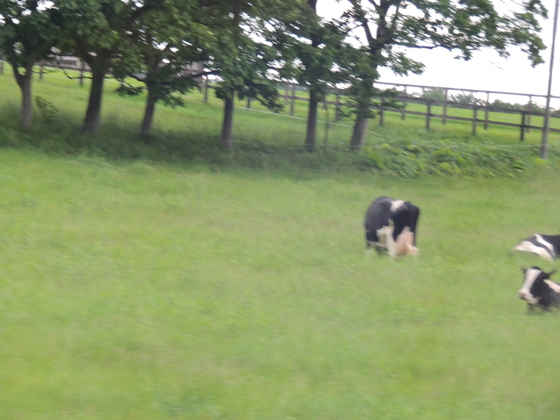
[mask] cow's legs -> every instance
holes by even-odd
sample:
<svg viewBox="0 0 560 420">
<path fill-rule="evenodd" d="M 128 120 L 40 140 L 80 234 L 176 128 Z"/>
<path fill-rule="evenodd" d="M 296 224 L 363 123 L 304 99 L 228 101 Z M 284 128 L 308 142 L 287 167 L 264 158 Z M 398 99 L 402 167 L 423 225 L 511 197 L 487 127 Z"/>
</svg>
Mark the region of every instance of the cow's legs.
<svg viewBox="0 0 560 420">
<path fill-rule="evenodd" d="M 392 230 L 390 234 L 386 234 L 385 241 L 387 251 L 390 258 L 394 258 L 396 255 L 396 243 L 392 235 Z"/>
</svg>

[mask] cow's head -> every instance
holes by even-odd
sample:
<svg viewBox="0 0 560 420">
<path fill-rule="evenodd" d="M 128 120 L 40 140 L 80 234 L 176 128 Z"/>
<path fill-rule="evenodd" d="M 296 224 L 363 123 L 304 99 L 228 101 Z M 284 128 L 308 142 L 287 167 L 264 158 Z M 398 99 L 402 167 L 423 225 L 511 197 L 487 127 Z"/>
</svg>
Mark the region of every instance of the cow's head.
<svg viewBox="0 0 560 420">
<path fill-rule="evenodd" d="M 534 306 L 538 305 L 546 307 L 551 306 L 550 294 L 556 293 L 560 293 L 560 286 L 548 279 L 557 271 L 555 270 L 548 273 L 536 266 L 529 268 L 520 267 L 524 275 L 524 281 L 522 287 L 518 292 L 518 297 L 526 301 L 527 301 L 530 306 Z"/>
</svg>

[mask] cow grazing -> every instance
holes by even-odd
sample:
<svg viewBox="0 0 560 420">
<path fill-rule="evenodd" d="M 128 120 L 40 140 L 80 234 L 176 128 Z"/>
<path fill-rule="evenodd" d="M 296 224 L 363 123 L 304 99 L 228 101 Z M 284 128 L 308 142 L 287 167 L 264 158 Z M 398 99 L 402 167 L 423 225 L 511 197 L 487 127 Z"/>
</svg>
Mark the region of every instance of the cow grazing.
<svg viewBox="0 0 560 420">
<path fill-rule="evenodd" d="M 513 250 L 530 252 L 538 255 L 545 259 L 552 261 L 560 256 L 560 235 L 544 235 L 536 234 L 528 238 L 523 240 L 513 248 Z"/>
<path fill-rule="evenodd" d="M 421 209 L 408 201 L 400 200 L 396 200 L 386 196 L 382 196 L 375 199 L 368 208 L 365 219 L 366 243 L 367 248 L 373 247 L 380 254 L 387 252 L 391 258 L 399 255 L 415 255 L 419 252 L 416 246 L 416 230 Z"/>
<path fill-rule="evenodd" d="M 529 268 L 521 268 L 524 274 L 524 281 L 522 287 L 518 292 L 518 297 L 528 302 L 528 309 L 531 311 L 537 308 L 541 308 L 545 310 L 550 310 L 551 308 L 560 306 L 560 284 L 549 280 L 556 270 L 549 273 L 545 272 L 536 266 Z"/>
</svg>

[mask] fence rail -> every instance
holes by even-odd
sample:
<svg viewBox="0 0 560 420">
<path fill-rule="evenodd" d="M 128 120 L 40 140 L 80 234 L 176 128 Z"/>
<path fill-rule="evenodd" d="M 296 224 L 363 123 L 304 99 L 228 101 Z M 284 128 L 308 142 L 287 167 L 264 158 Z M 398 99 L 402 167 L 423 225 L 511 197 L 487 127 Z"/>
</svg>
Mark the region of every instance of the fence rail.
<svg viewBox="0 0 560 420">
<path fill-rule="evenodd" d="M 404 89 L 403 94 L 396 97 L 403 105 L 402 109 L 378 107 L 379 125 L 383 126 L 385 122 L 385 113 L 399 113 L 403 121 L 407 115 L 425 117 L 425 126 L 429 131 L 433 119 L 441 119 L 443 124 L 450 120 L 469 122 L 471 126 L 471 134 L 475 135 L 480 124 L 486 131 L 490 125 L 519 128 L 519 137 L 522 142 L 525 138 L 525 134 L 531 130 L 544 131 L 544 127 L 531 124 L 531 117 L 542 117 L 543 115 L 533 109 L 522 110 L 513 108 L 496 108 L 490 104 L 490 95 L 501 95 L 522 96 L 528 98 L 527 108 L 531 108 L 534 103 L 532 98 L 546 98 L 546 95 L 510 92 L 467 89 L 382 82 L 376 82 L 376 84 Z M 90 68 L 83 62 L 70 57 L 67 59 L 62 59 L 56 62 L 38 62 L 40 80 L 46 73 L 45 68 L 50 67 L 65 70 L 74 70 L 79 72 L 78 81 L 81 86 Z M 290 115 L 294 115 L 297 102 L 309 103 L 309 98 L 297 95 L 298 85 L 290 82 L 284 85 L 284 93 L 277 96 L 283 99 Z M 487 95 L 485 105 L 478 105 L 460 103 L 448 99 L 449 92 L 467 92 Z M 332 90 L 336 100 L 326 100 L 322 103 L 325 108 L 330 105 L 336 108 L 335 119 L 339 119 L 339 109 L 352 106 L 344 98 L 343 90 Z M 423 92 L 427 89 L 437 89 L 443 91 L 446 98 L 442 101 L 414 96 L 408 94 L 408 89 L 419 89 Z M 496 113 L 517 114 L 519 118 L 519 123 L 500 121 L 490 119 L 490 112 Z M 200 82 L 204 101 L 208 102 L 208 91 L 215 88 L 206 77 Z M 471 109 L 472 117 L 449 115 L 449 108 Z M 426 108 L 425 112 L 407 109 L 409 103 L 424 104 Z M 439 105 L 442 109 L 442 113 L 433 113 L 432 108 Z M 560 128 L 549 127 L 550 132 L 560 133 Z M 4 73 L 4 61 L 0 60 L 0 73 Z M 246 108 L 251 108 L 252 98 L 247 98 Z M 483 112 L 484 118 L 479 118 L 479 111 Z M 551 98 L 560 100 L 560 96 L 552 96 Z"/>
<path fill-rule="evenodd" d="M 488 101 L 485 106 L 465 104 L 452 101 L 439 101 L 419 97 L 403 96 L 398 96 L 395 98 L 404 104 L 403 109 L 389 108 L 378 108 L 379 118 L 379 125 L 383 126 L 385 122 L 384 114 L 388 112 L 400 114 L 403 121 L 409 115 L 424 117 L 426 129 L 430 130 L 432 119 L 436 118 L 441 119 L 444 124 L 449 120 L 471 122 L 471 134 L 476 135 L 478 127 L 481 124 L 486 131 L 490 125 L 504 126 L 518 128 L 520 133 L 520 141 L 524 141 L 526 133 L 531 129 L 543 131 L 544 127 L 531 124 L 531 116 L 543 117 L 541 113 L 528 110 L 494 108 Z M 286 84 L 285 94 L 280 94 L 279 98 L 284 99 L 284 105 L 289 104 L 289 115 L 294 115 L 296 101 L 309 102 L 309 98 L 297 96 L 295 84 Z M 498 113 L 515 114 L 519 115 L 520 122 L 516 123 L 500 121 L 490 119 L 490 112 Z M 352 106 L 342 99 L 341 91 L 335 91 L 336 100 L 323 100 L 323 106 L 331 105 L 337 109 Z M 471 109 L 473 117 L 455 116 L 447 113 L 450 108 Z M 426 105 L 426 112 L 410 110 L 405 108 L 411 102 Z M 208 90 L 216 88 L 207 81 L 202 86 L 204 93 L 204 100 L 208 102 Z M 440 114 L 432 112 L 432 106 L 441 106 L 444 112 Z M 549 132 L 560 133 L 560 129 L 550 127 Z M 251 109 L 251 101 L 249 97 L 246 107 Z M 484 118 L 479 118 L 479 111 L 484 111 Z M 512 95 L 529 95 L 520 93 L 512 93 Z M 414 85 L 407 85 L 421 88 L 424 86 Z M 505 92 L 489 92 L 494 93 L 505 94 Z M 453 88 L 440 88 L 449 90 Z M 536 97 L 541 95 L 530 95 Z M 557 95 L 555 98 L 560 99 Z"/>
</svg>

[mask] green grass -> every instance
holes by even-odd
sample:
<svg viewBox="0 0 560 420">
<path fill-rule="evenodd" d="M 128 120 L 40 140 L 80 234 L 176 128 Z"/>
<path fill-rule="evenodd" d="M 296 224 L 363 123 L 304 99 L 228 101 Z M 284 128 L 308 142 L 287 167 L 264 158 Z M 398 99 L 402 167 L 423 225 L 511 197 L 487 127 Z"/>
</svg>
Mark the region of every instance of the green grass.
<svg viewBox="0 0 560 420">
<path fill-rule="evenodd" d="M 528 317 L 523 303 L 515 296 L 523 278 L 518 266 L 536 264 L 546 269 L 554 266 L 531 255 L 513 255 L 509 250 L 518 240 L 535 232 L 555 233 L 559 226 L 549 210 L 560 205 L 556 193 L 558 169 L 544 169 L 536 176 L 513 179 L 391 179 L 359 173 L 326 174 L 303 170 L 294 176 L 243 170 L 211 170 L 207 165 L 155 165 L 140 161 L 116 164 L 97 158 L 48 156 L 31 151 L 0 150 L 0 228 L 3 234 L 0 243 L 0 419 L 358 419 L 369 418 L 425 420 L 465 419 L 496 420 L 557 419 L 559 409 L 557 313 Z M 369 201 L 381 193 L 409 199 L 422 208 L 418 242 L 420 257 L 395 261 L 364 253 L 362 218 Z"/>
<path fill-rule="evenodd" d="M 520 149 L 516 130 L 499 127 L 470 136 L 470 126 L 451 121 L 426 132 L 423 118 L 388 113 L 383 128 L 372 121 L 364 153 L 348 154 L 349 124 L 330 127 L 327 152 L 301 153 L 305 120 L 237 109 L 235 117 L 236 144 L 232 153 L 217 149 L 222 112 L 219 102 L 202 103 L 196 92 L 183 109 L 158 108 L 156 115 L 157 143 L 149 147 L 136 138 L 144 98 L 121 98 L 113 92 L 117 83 L 108 80 L 103 106 L 103 131 L 95 138 L 80 134 L 80 122 L 86 107 L 87 89 L 55 72 L 34 83 L 34 94 L 52 102 L 62 113 L 50 126 L 38 116 L 29 132 L 18 130 L 18 91 L 8 71 L 0 77 L 0 231 L 0 419 L 255 419 L 322 419 L 501 420 L 556 419 L 559 411 L 557 313 L 529 316 L 516 294 L 522 279 L 520 265 L 555 266 L 534 256 L 509 252 L 518 240 L 537 232 L 556 233 L 559 227 L 551 209 L 558 208 L 556 158 L 529 166 L 540 139 L 533 131 Z M 363 215 L 372 198 L 383 194 L 410 200 L 422 207 L 418 241 L 419 258 L 392 260 L 364 253 Z M 430 153 L 444 176 L 403 179 L 400 171 L 427 164 Z M 454 165 L 466 157 L 485 172 L 464 178 Z M 527 151 L 476 155 L 476 151 L 489 146 Z M 372 162 L 386 166 L 388 176 L 376 175 Z M 490 158 L 506 161 L 503 172 Z M 559 141 L 551 135 L 552 151 Z M 306 111 L 297 106 L 297 117 Z"/>
<path fill-rule="evenodd" d="M 404 131 L 409 141 L 421 141 L 445 138 L 462 143 L 523 145 L 538 145 L 541 140 L 541 130 L 532 130 L 526 134 L 526 141 L 521 144 L 519 129 L 492 125 L 486 130 L 479 122 L 476 136 L 471 136 L 471 122 L 448 120 L 444 125 L 441 118 L 432 118 L 431 131 L 425 131 L 425 117 L 410 115 L 403 121 L 398 112 L 386 112 L 384 126 L 379 126 L 379 119 L 370 120 L 366 144 L 375 145 L 402 139 Z M 289 102 L 281 114 L 266 114 L 264 107 L 256 101 L 252 101 L 252 110 L 245 110 L 246 101 L 238 101 L 234 124 L 234 137 L 238 143 L 259 141 L 274 145 L 302 147 L 305 135 L 305 121 L 307 110 L 305 102 L 296 101 L 294 116 L 289 115 Z M 214 92 L 209 90 L 209 103 L 203 103 L 203 93 L 195 90 L 186 95 L 186 107 L 173 109 L 158 105 L 156 113 L 154 129 L 158 132 L 166 132 L 188 137 L 207 136 L 215 138 L 219 136 L 222 118 L 222 103 L 214 97 Z M 48 99 L 61 111 L 61 122 L 71 122 L 79 126 L 85 112 L 89 85 L 88 79 L 81 88 L 76 80 L 69 80 L 60 70 L 45 74 L 43 81 L 35 77 L 33 94 Z M 136 133 L 139 129 L 145 97 L 121 98 L 113 91 L 119 86 L 116 81 L 107 79 L 102 122 L 107 133 L 111 133 L 117 127 Z M 320 106 L 317 145 L 335 149 L 348 145 L 352 127 L 351 119 L 334 122 L 335 111 L 333 105 L 326 111 Z M 4 74 L 0 74 L 0 107 L 13 109 L 13 120 L 17 121 L 17 110 L 19 106 L 19 92 L 11 74 L 10 66 L 5 66 Z M 491 112 L 489 117 L 493 120 L 520 124 L 520 115 Z M 472 110 L 447 108 L 450 115 L 472 118 Z M 560 134 L 551 133 L 550 142 L 552 150 L 559 150 Z M 426 112 L 426 106 L 412 103 L 407 105 L 407 109 L 419 112 Z M 532 117 L 531 124 L 542 125 L 542 117 Z M 560 127 L 560 119 L 551 118 L 552 127 Z M 440 115 L 443 111 L 441 106 L 434 106 L 432 112 Z M 297 92 L 298 96 L 305 97 L 305 92 Z M 479 112 L 478 118 L 484 118 L 484 112 Z M 78 74 L 70 72 L 74 77 Z M 0 117 L 0 122 L 6 118 Z"/>
<path fill-rule="evenodd" d="M 479 126 L 476 136 L 472 136 L 469 122 L 449 121 L 445 124 L 438 118 L 433 118 L 431 130 L 426 130 L 424 117 L 410 115 L 403 121 L 398 113 L 387 113 L 382 127 L 379 120 L 371 119 L 363 153 L 348 153 L 348 145 L 352 127 L 352 120 L 333 121 L 334 109 L 320 111 L 317 139 L 318 153 L 307 154 L 302 146 L 306 128 L 306 111 L 300 103 L 296 106 L 295 115 L 268 113 L 254 101 L 251 111 L 244 109 L 245 101 L 238 101 L 234 119 L 234 146 L 232 151 L 224 151 L 218 146 L 223 115 L 222 104 L 211 95 L 208 103 L 202 102 L 202 92 L 194 91 L 185 97 L 186 106 L 174 109 L 158 106 L 155 118 L 153 144 L 147 145 L 138 138 L 138 131 L 145 100 L 143 96 L 122 98 L 114 92 L 118 85 L 115 80 L 106 80 L 101 131 L 95 138 L 81 133 L 81 123 L 87 103 L 88 83 L 80 87 L 77 80 L 71 80 L 59 71 L 46 74 L 43 80 L 34 80 L 34 96 L 50 102 L 60 112 L 52 122 L 45 120 L 36 106 L 34 125 L 25 133 L 19 129 L 19 93 L 10 73 L 6 71 L 0 78 L 0 145 L 6 147 L 30 147 L 54 154 L 99 156 L 115 160 L 141 159 L 159 163 L 202 163 L 216 167 L 265 169 L 291 173 L 303 168 L 327 171 L 367 171 L 391 176 L 420 177 L 427 175 L 450 176 L 464 175 L 477 177 L 512 176 L 538 168 L 543 162 L 537 159 L 541 138 L 537 129 L 527 133 L 526 142 L 520 142 L 518 129 L 491 125 L 488 131 Z M 560 151 L 558 136 L 551 132 L 549 162 L 555 165 Z"/>
</svg>

